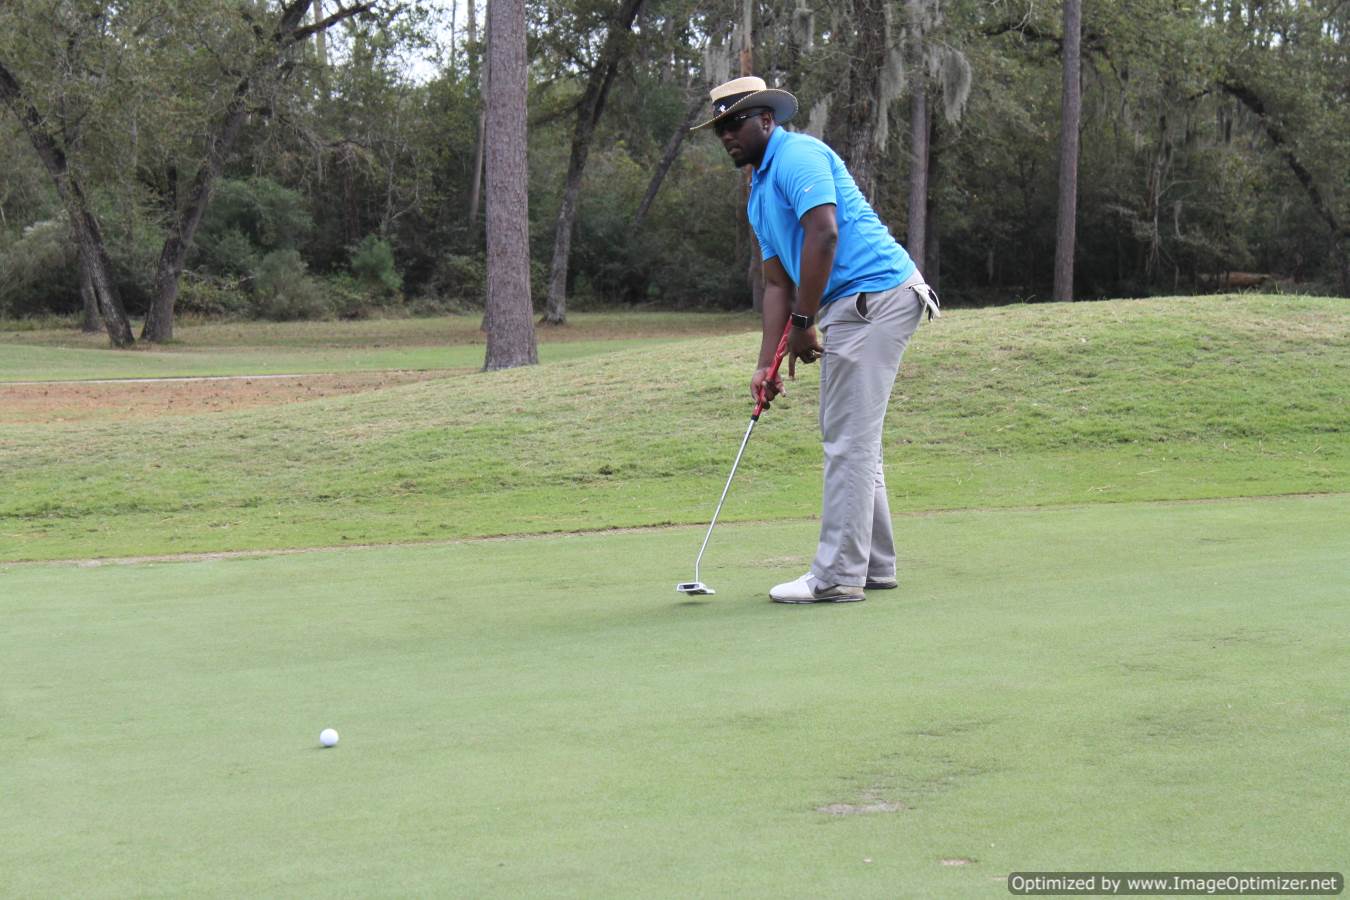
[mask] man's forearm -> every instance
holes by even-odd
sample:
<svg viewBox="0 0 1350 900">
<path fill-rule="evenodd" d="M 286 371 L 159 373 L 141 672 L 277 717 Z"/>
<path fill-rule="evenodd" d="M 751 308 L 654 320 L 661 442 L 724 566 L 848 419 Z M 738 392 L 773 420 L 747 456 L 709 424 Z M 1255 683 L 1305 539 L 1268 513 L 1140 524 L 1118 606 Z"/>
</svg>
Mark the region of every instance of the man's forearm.
<svg viewBox="0 0 1350 900">
<path fill-rule="evenodd" d="M 793 292 L 789 289 L 771 284 L 766 284 L 763 299 L 762 310 L 763 332 L 758 368 L 763 368 L 771 365 L 793 304 Z"/>
</svg>

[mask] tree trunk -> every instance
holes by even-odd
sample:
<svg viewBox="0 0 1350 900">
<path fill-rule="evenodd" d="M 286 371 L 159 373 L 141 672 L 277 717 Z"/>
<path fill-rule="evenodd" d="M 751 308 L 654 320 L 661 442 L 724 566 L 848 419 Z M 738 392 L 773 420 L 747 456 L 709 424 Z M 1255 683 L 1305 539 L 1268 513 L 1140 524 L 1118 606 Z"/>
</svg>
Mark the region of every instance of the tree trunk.
<svg viewBox="0 0 1350 900">
<path fill-rule="evenodd" d="M 538 363 L 532 313 L 530 278 L 526 114 L 527 92 L 526 32 L 524 0 L 493 0 L 488 9 L 489 53 L 489 92 L 487 98 L 487 125 L 494 139 L 487 153 L 487 292 L 484 324 L 487 336 L 485 371 Z"/>
<path fill-rule="evenodd" d="M 1144 267 L 1146 284 L 1153 285 L 1163 262 L 1161 221 L 1164 190 L 1172 156 L 1172 146 L 1166 112 L 1158 115 L 1159 143 L 1156 155 L 1149 171 L 1146 193 L 1147 201 L 1148 237 Z"/>
<path fill-rule="evenodd" d="M 1076 238 L 1077 177 L 1079 150 L 1079 129 L 1081 117 L 1080 49 L 1081 43 L 1081 0 L 1065 0 L 1064 13 L 1063 77 L 1057 231 L 1054 277 L 1054 300 L 1063 302 L 1073 299 L 1074 258 Z"/>
<path fill-rule="evenodd" d="M 665 178 L 678 156 L 689 130 L 698 119 L 706 103 L 703 95 L 700 93 L 695 95 L 687 108 L 686 114 L 673 132 L 667 143 L 644 196 L 635 214 L 632 225 L 632 231 L 636 232 L 641 226 L 654 201 Z"/>
<path fill-rule="evenodd" d="M 116 347 L 126 347 L 134 344 L 134 337 L 114 281 L 101 230 L 90 208 L 78 179 L 70 172 L 66 153 L 51 131 L 47 122 L 25 96 L 18 82 L 4 65 L 0 63 L 0 99 L 18 118 L 49 175 L 67 211 L 78 249 L 81 267 L 86 272 L 111 342 Z"/>
<path fill-rule="evenodd" d="M 553 249 L 544 322 L 553 325 L 566 324 L 566 285 L 570 256 L 570 247 L 584 165 L 593 131 L 587 127 L 583 138 L 583 126 L 579 121 L 574 140 L 572 154 L 565 180 L 562 200 L 555 227 L 555 240 Z"/>
<path fill-rule="evenodd" d="M 878 150 L 876 142 L 880 96 L 880 80 L 886 64 L 887 44 L 885 0 L 851 0 L 849 5 L 854 36 L 847 66 L 845 90 L 836 93 L 836 99 L 831 106 L 832 125 L 828 130 L 833 137 L 832 144 L 847 164 L 849 171 L 862 194 L 875 205 L 876 199 Z"/>
<path fill-rule="evenodd" d="M 82 321 L 81 330 L 85 333 L 96 333 L 102 331 L 102 322 L 98 312 L 98 304 L 97 297 L 89 267 L 80 257 L 79 265 L 80 291 L 82 302 Z"/>
<path fill-rule="evenodd" d="M 930 121 L 926 85 L 922 78 L 916 78 L 911 99 L 911 162 L 908 209 L 908 224 L 906 248 L 914 262 L 922 268 L 925 264 L 926 250 Z"/>
<path fill-rule="evenodd" d="M 319 85 L 321 97 L 326 101 L 331 100 L 328 69 L 328 57 L 326 41 L 326 29 L 320 29 L 314 34 L 317 69 L 317 78 Z M 316 24 L 322 22 L 324 18 L 323 9 L 323 0 L 313 0 L 313 19 Z"/>
<path fill-rule="evenodd" d="M 468 55 L 467 59 L 471 78 L 478 72 L 478 49 L 475 45 L 478 41 L 477 14 L 476 8 L 478 0 L 468 0 L 467 12 L 466 37 L 468 45 L 467 51 Z"/>
<path fill-rule="evenodd" d="M 746 275 L 751 292 L 752 308 L 755 312 L 762 312 L 765 288 L 764 284 L 762 250 L 748 220 L 748 204 L 752 175 L 751 166 L 742 168 L 741 194 L 742 213 L 738 223 L 738 231 L 742 230 L 748 252 Z M 742 14 L 739 55 L 739 75 L 745 78 L 754 74 L 754 0 L 742 0 Z"/>
<path fill-rule="evenodd" d="M 930 217 L 929 228 L 926 237 L 926 253 L 923 265 L 921 270 L 925 281 L 935 290 L 941 290 L 940 253 L 940 232 L 935 223 Z"/>
<path fill-rule="evenodd" d="M 645 0 L 622 0 L 609 25 L 604 45 L 577 108 L 577 119 L 563 194 L 556 225 L 547 304 L 544 321 L 550 324 L 564 324 L 566 317 L 566 283 L 570 258 L 570 248 L 581 184 L 591 143 L 611 86 L 619 65 L 628 51 L 626 38 Z"/>
<path fill-rule="evenodd" d="M 237 137 L 247 115 L 246 100 L 250 85 L 246 79 L 236 87 L 235 95 L 218 130 L 209 140 L 206 158 L 199 169 L 187 196 L 185 205 L 175 218 L 161 251 L 154 280 L 154 290 L 141 335 L 143 341 L 164 342 L 173 339 L 174 313 L 181 274 L 196 231 L 208 205 L 213 187 L 223 168 L 226 155 Z"/>
<path fill-rule="evenodd" d="M 469 205 L 469 225 L 476 236 L 481 202 L 481 194 L 486 134 L 486 100 L 488 92 L 487 77 L 488 72 L 484 69 L 480 83 L 480 109 L 478 119 L 478 127 Z M 479 67 L 475 60 L 478 52 L 477 47 L 476 0 L 469 0 L 468 40 L 469 46 L 470 78 L 479 73 Z"/>
<path fill-rule="evenodd" d="M 747 77 L 753 74 L 753 50 L 754 18 L 753 13 L 755 5 L 755 0 L 742 0 L 742 12 L 739 54 L 739 72 L 741 77 Z"/>
<path fill-rule="evenodd" d="M 484 97 L 484 108 L 480 110 L 478 120 L 478 128 L 469 206 L 469 225 L 476 233 L 481 203 L 481 194 L 486 133 L 486 97 Z"/>
<path fill-rule="evenodd" d="M 1328 227 L 1332 254 L 1338 265 L 1342 293 L 1350 297 L 1350 251 L 1346 248 L 1350 236 L 1350 228 L 1342 225 L 1331 205 L 1327 203 L 1312 174 L 1303 164 L 1283 128 L 1269 115 L 1261 98 L 1246 84 L 1231 75 L 1220 81 L 1219 86 L 1246 106 L 1256 117 L 1274 147 L 1304 189 L 1314 210 Z"/>
<path fill-rule="evenodd" d="M 929 189 L 926 203 L 925 240 L 925 249 L 921 270 L 926 282 L 936 290 L 940 290 L 940 249 L 941 223 L 937 213 L 937 206 L 933 199 L 933 186 L 940 183 L 941 161 L 940 120 L 932 119 L 930 107 L 928 138 L 929 142 L 928 163 L 928 177 Z"/>
<path fill-rule="evenodd" d="M 72 181 L 69 187 L 73 200 L 72 215 L 80 220 L 76 233 L 82 266 L 87 268 L 99 311 L 113 345 L 120 348 L 129 347 L 134 343 L 134 336 L 111 273 L 111 261 L 107 255 L 101 230 L 93 214 L 89 212 L 81 188 Z"/>
<path fill-rule="evenodd" d="M 304 20 L 313 0 L 293 0 L 283 7 L 275 29 L 270 38 L 272 52 L 260 58 L 253 68 L 241 77 L 221 120 L 207 138 L 206 153 L 195 177 L 184 207 L 175 218 L 161 252 L 155 275 L 154 291 L 142 332 L 142 339 L 154 342 L 171 340 L 173 336 L 174 312 L 180 277 L 197 228 L 209 202 L 212 190 L 247 116 L 247 100 L 252 87 L 268 70 L 278 69 L 282 78 L 288 73 L 287 54 L 294 45 L 352 16 L 372 9 L 372 2 L 339 9 L 331 16 L 306 26 Z"/>
</svg>

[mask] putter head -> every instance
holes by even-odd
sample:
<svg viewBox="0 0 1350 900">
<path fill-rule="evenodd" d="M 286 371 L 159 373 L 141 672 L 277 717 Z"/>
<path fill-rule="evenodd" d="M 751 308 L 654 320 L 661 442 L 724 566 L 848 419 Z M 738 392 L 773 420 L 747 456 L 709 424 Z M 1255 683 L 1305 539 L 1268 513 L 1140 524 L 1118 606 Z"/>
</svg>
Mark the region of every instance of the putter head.
<svg viewBox="0 0 1350 900">
<path fill-rule="evenodd" d="M 685 582 L 677 584 L 676 591 L 682 593 L 690 595 L 711 595 L 716 593 L 714 589 L 699 581 Z"/>
</svg>

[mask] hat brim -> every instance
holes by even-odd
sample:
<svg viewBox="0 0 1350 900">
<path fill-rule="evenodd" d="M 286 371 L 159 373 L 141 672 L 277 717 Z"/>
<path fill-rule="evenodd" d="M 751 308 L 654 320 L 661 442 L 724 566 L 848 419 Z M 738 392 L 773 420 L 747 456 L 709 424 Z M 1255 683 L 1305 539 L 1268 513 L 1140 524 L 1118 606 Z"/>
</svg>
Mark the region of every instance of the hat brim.
<svg viewBox="0 0 1350 900">
<path fill-rule="evenodd" d="M 793 118 L 798 108 L 797 100 L 791 93 L 778 89 L 766 89 L 749 94 L 742 98 L 720 114 L 704 122 L 692 127 L 689 131 L 694 131 L 709 127 L 724 119 L 750 108 L 767 107 L 774 111 L 776 124 L 785 124 Z"/>
</svg>

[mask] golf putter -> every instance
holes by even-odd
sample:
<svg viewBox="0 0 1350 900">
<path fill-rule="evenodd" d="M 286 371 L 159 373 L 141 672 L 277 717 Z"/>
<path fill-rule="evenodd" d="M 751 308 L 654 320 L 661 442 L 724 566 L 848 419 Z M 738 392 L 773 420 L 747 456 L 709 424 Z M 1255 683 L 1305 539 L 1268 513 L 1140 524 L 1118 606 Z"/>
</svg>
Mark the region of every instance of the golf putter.
<svg viewBox="0 0 1350 900">
<path fill-rule="evenodd" d="M 701 582 L 700 577 L 701 560 L 710 538 L 752 431 L 766 403 L 762 391 L 755 406 L 746 431 L 718 503 L 696 559 L 694 580 L 677 584 L 675 591 L 689 595 L 711 595 L 716 593 L 714 589 Z M 776 378 L 787 346 L 792 326 L 790 318 L 778 343 L 768 379 L 771 383 Z"/>
</svg>

